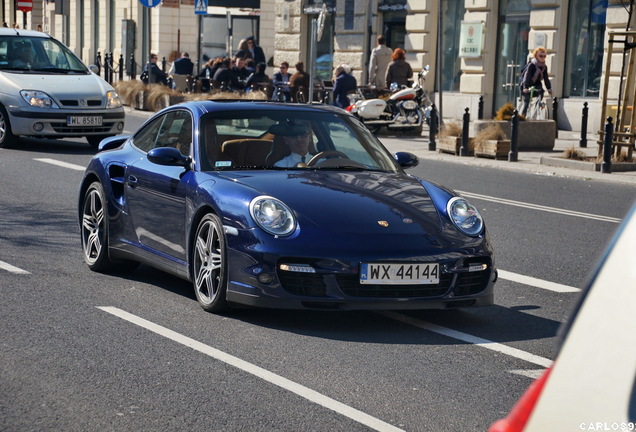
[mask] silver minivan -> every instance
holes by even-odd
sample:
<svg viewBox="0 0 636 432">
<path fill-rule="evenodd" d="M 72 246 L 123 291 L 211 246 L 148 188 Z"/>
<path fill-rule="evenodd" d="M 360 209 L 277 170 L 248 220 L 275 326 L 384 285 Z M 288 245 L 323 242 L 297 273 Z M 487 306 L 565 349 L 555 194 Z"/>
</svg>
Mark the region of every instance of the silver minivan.
<svg viewBox="0 0 636 432">
<path fill-rule="evenodd" d="M 0 28 L 0 148 L 15 145 L 19 136 L 58 138 L 67 137 L 85 137 L 91 146 L 96 147 L 102 139 L 123 132 L 125 115 L 121 99 L 112 86 L 91 71 L 63 44 L 45 33 L 18 29 Z"/>
</svg>

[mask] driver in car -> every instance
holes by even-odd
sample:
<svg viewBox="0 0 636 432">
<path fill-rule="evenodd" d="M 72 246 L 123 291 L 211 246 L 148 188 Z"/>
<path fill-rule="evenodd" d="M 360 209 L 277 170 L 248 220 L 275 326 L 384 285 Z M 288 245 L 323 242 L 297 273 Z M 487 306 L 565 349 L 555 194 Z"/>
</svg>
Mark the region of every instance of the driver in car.
<svg viewBox="0 0 636 432">
<path fill-rule="evenodd" d="M 291 152 L 289 155 L 274 163 L 275 167 L 287 168 L 297 166 L 297 164 L 306 164 L 313 157 L 309 153 L 309 146 L 312 140 L 312 134 L 310 128 L 305 128 L 305 131 L 299 135 L 284 136 L 283 139 L 285 143 L 289 148 Z"/>
<path fill-rule="evenodd" d="M 17 68 L 31 68 L 33 63 L 33 54 L 30 45 L 26 43 L 23 43 L 18 46 L 18 57 L 13 61 L 11 66 Z"/>
</svg>

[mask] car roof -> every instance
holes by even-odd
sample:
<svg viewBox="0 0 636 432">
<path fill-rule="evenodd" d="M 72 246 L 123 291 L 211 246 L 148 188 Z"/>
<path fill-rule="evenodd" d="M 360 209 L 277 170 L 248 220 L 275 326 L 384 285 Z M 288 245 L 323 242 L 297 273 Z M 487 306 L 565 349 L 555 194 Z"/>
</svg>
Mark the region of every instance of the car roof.
<svg viewBox="0 0 636 432">
<path fill-rule="evenodd" d="M 209 100 L 205 101 L 191 101 L 172 106 L 166 109 L 181 107 L 185 107 L 193 111 L 199 111 L 201 115 L 210 112 L 237 111 L 252 111 L 256 110 L 267 111 L 283 111 L 306 112 L 330 112 L 340 114 L 347 114 L 347 112 L 337 107 L 323 104 L 307 104 L 285 103 L 265 101 L 237 100 Z"/>
<path fill-rule="evenodd" d="M 45 33 L 31 30 L 17 29 L 0 27 L 0 36 L 32 37 L 47 38 L 52 38 L 51 36 Z"/>
</svg>

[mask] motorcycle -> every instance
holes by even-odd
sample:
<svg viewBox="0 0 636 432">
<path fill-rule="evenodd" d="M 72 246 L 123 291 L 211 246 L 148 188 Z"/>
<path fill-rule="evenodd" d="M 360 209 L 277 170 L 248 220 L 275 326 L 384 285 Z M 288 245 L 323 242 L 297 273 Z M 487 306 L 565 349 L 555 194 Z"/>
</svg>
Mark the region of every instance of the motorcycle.
<svg viewBox="0 0 636 432">
<path fill-rule="evenodd" d="M 423 122 L 430 123 L 430 112 L 432 103 L 423 85 L 430 68 L 428 65 L 419 72 L 417 81 L 410 87 L 399 88 L 396 83 L 392 83 L 390 95 L 385 99 L 377 97 L 366 98 L 359 88 L 347 110 L 360 119 L 373 133 L 377 133 L 383 126 L 392 131 L 397 131 L 421 133 Z"/>
</svg>

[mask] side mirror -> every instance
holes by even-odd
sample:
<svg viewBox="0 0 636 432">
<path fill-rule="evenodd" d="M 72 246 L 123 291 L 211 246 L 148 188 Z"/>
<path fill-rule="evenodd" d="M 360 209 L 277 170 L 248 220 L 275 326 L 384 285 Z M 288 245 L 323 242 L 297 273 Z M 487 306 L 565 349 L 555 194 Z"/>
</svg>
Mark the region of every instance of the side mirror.
<svg viewBox="0 0 636 432">
<path fill-rule="evenodd" d="M 407 152 L 398 152 L 394 154 L 394 157 L 398 163 L 402 168 L 411 168 L 416 166 L 419 164 L 419 160 L 417 156 L 411 153 Z"/>
<path fill-rule="evenodd" d="M 176 166 L 189 167 L 191 162 L 191 158 L 182 154 L 178 149 L 171 147 L 160 147 L 151 150 L 148 154 L 148 160 L 155 164 L 167 166 Z"/>
<path fill-rule="evenodd" d="M 97 75 L 99 75 L 99 69 L 96 65 L 92 64 L 88 67 L 91 72 Z"/>
</svg>

